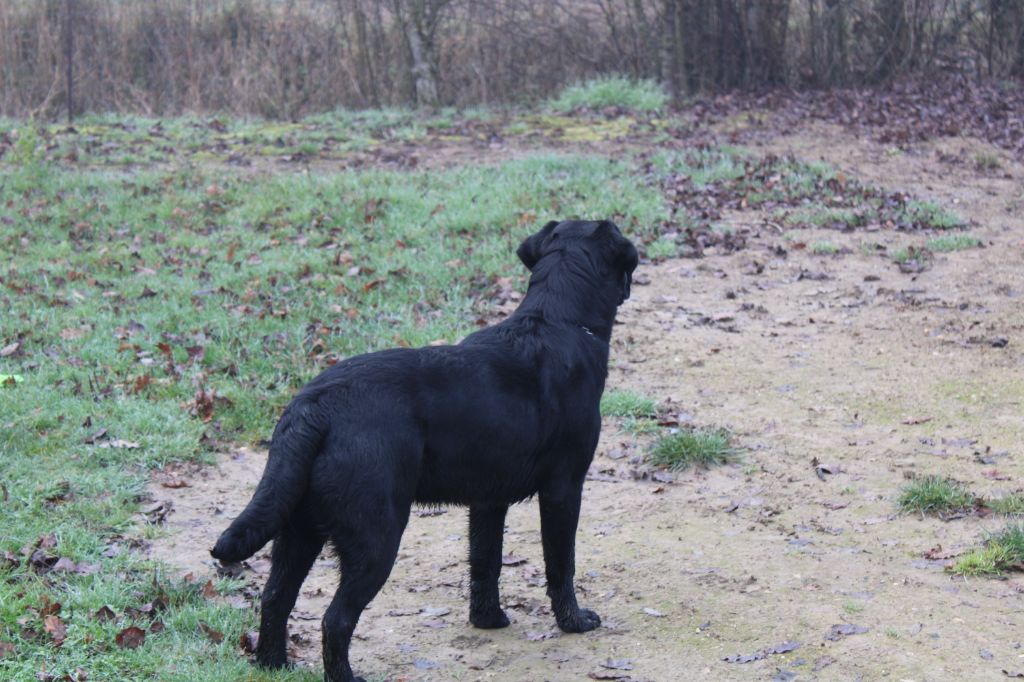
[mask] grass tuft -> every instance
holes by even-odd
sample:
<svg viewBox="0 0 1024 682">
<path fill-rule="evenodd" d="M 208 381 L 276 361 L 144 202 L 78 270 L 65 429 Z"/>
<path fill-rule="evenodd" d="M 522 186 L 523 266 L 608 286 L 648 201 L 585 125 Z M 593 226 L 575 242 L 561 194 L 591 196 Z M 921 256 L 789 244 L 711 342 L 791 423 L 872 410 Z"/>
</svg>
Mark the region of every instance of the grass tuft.
<svg viewBox="0 0 1024 682">
<path fill-rule="evenodd" d="M 661 260 L 674 257 L 679 254 L 679 248 L 673 239 L 661 238 L 646 246 L 646 256 L 652 260 Z"/>
<path fill-rule="evenodd" d="M 634 436 L 643 436 L 652 435 L 660 430 L 657 420 L 651 418 L 641 417 L 628 417 L 622 420 L 621 427 L 623 431 Z"/>
<path fill-rule="evenodd" d="M 966 577 L 971 577 L 987 575 L 998 575 L 1001 571 L 1001 567 L 1005 561 L 1005 557 L 999 547 L 987 547 L 973 550 L 956 558 L 953 566 L 949 569 L 952 573 Z"/>
<path fill-rule="evenodd" d="M 999 498 L 995 498 L 987 502 L 986 506 L 994 512 L 999 514 L 1010 515 L 1020 515 L 1024 514 L 1024 492 L 1014 492 Z"/>
<path fill-rule="evenodd" d="M 987 538 L 984 547 L 973 550 L 957 558 L 950 570 L 955 574 L 967 577 L 987 575 L 998 575 L 1010 570 L 1019 570 L 1024 563 L 1024 524 L 1019 523 L 1010 525 L 998 533 Z"/>
<path fill-rule="evenodd" d="M 835 255 L 841 252 L 841 248 L 835 244 L 830 242 L 816 242 L 810 246 L 810 251 L 815 254 L 820 255 Z"/>
<path fill-rule="evenodd" d="M 937 476 L 927 476 L 913 481 L 902 488 L 898 504 L 901 511 L 905 513 L 936 514 L 947 514 L 972 508 L 975 503 L 975 497 L 962 485 L 950 479 Z"/>
<path fill-rule="evenodd" d="M 935 252 L 950 252 L 980 247 L 984 243 L 980 239 L 971 235 L 963 234 L 957 234 L 953 235 L 946 235 L 930 239 L 926 243 L 926 248 Z"/>
<path fill-rule="evenodd" d="M 921 263 L 927 263 L 932 259 L 932 254 L 927 248 L 911 246 L 901 247 L 889 253 L 891 260 L 897 264 L 904 264 L 913 261 L 917 261 Z"/>
<path fill-rule="evenodd" d="M 604 393 L 600 402 L 600 409 L 602 416 L 609 417 L 632 418 L 649 418 L 655 416 L 657 412 L 657 402 L 651 398 L 635 392 L 624 390 L 611 390 Z"/>
<path fill-rule="evenodd" d="M 738 454 L 736 449 L 731 445 L 729 433 L 723 429 L 713 430 L 682 430 L 661 437 L 653 444 L 648 454 L 648 462 L 654 466 L 667 468 L 676 471 L 695 466 L 709 467 L 728 463 L 735 460 Z"/>
<path fill-rule="evenodd" d="M 1005 529 L 988 539 L 988 544 L 998 546 L 1004 548 L 1008 555 L 1010 562 L 1014 564 L 1024 564 L 1024 523 L 1009 524 Z"/>
<path fill-rule="evenodd" d="M 1000 169 L 1002 165 L 1001 161 L 998 155 L 987 152 L 981 152 L 975 155 L 975 166 L 978 171 L 991 171 Z"/>
<path fill-rule="evenodd" d="M 948 211 L 936 203 L 929 201 L 909 200 L 899 213 L 901 218 L 915 229 L 935 229 L 944 230 L 961 228 L 965 226 L 964 220 L 956 214 Z"/>
<path fill-rule="evenodd" d="M 668 95 L 654 80 L 633 80 L 626 77 L 613 75 L 594 79 L 572 85 L 564 89 L 557 98 L 550 102 L 551 109 L 562 112 L 569 112 L 580 108 L 597 109 L 614 106 L 637 111 L 657 111 L 663 109 L 668 101 Z"/>
<path fill-rule="evenodd" d="M 867 224 L 868 214 L 864 211 L 851 208 L 808 208 L 804 209 L 798 209 L 786 215 L 785 220 L 788 224 L 795 226 L 809 225 L 813 227 L 846 230 L 861 227 Z"/>
</svg>

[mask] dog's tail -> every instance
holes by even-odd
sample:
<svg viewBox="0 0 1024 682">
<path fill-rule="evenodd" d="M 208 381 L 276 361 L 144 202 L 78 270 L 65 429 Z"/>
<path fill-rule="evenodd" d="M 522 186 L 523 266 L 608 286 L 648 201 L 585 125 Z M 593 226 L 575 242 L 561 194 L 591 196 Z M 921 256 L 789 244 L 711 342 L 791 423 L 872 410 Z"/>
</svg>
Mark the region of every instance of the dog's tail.
<svg viewBox="0 0 1024 682">
<path fill-rule="evenodd" d="M 239 562 L 251 556 L 277 534 L 294 511 L 305 492 L 312 463 L 321 448 L 324 433 L 314 412 L 315 404 L 292 403 L 282 416 L 273 436 L 268 459 L 263 475 L 249 504 L 222 534 L 211 551 L 212 556 L 224 563 Z"/>
</svg>

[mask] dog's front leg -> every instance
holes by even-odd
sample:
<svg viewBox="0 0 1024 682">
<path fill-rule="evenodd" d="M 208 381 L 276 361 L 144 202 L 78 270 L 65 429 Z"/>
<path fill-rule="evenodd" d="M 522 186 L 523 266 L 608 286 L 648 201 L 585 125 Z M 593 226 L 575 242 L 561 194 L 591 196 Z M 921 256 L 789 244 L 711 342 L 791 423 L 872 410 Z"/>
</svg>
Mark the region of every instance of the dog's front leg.
<svg viewBox="0 0 1024 682">
<path fill-rule="evenodd" d="M 575 536 L 579 517 L 582 491 L 582 481 L 565 484 L 553 490 L 541 491 L 539 497 L 543 550 L 546 568 L 547 591 L 558 626 L 565 632 L 585 632 L 597 628 L 601 622 L 600 617 L 591 610 L 581 609 L 578 605 L 574 590 L 574 554 Z"/>
<path fill-rule="evenodd" d="M 507 616 L 500 607 L 498 583 L 502 564 L 501 560 L 504 526 L 507 506 L 502 505 L 494 507 L 471 506 L 469 511 L 470 561 L 470 621 L 475 627 L 490 629 L 507 627 L 510 622 Z"/>
</svg>

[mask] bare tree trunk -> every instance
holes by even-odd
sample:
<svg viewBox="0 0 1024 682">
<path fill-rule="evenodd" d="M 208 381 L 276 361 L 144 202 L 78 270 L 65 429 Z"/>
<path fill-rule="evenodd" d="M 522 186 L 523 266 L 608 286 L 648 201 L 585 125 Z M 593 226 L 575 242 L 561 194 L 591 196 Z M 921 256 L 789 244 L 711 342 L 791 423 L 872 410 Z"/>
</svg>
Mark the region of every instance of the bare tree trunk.
<svg viewBox="0 0 1024 682">
<path fill-rule="evenodd" d="M 380 106 L 380 86 L 375 75 L 368 37 L 366 16 L 360 3 L 356 2 L 354 7 L 356 31 L 357 49 L 359 54 L 361 78 L 364 90 L 369 96 L 370 105 L 375 108 Z"/>
<path fill-rule="evenodd" d="M 904 0 L 876 0 L 875 8 L 878 24 L 877 34 L 878 38 L 878 51 L 879 56 L 872 74 L 875 79 L 883 81 L 891 79 L 900 69 L 908 55 L 909 31 Z"/>
<path fill-rule="evenodd" d="M 663 72 L 663 79 L 673 100 L 678 101 L 687 93 L 687 80 L 684 38 L 683 0 L 664 0 L 662 11 L 663 13 L 661 47 L 661 60 Z"/>
<path fill-rule="evenodd" d="M 66 73 L 67 122 L 70 126 L 73 121 L 73 68 L 74 46 L 73 19 L 72 15 L 73 9 L 73 0 L 65 0 L 64 24 L 64 54 Z"/>
<path fill-rule="evenodd" d="M 661 48 L 659 44 L 661 37 L 659 32 L 652 32 L 642 0 L 633 0 L 631 18 L 632 47 L 635 73 L 638 78 L 654 76 L 656 78 L 661 78 L 660 60 Z M 645 45 L 649 45 L 645 51 Z"/>
<path fill-rule="evenodd" d="M 785 51 L 789 13 L 789 0 L 748 0 L 745 23 L 747 40 L 750 51 L 750 59 L 748 64 L 746 82 L 755 85 L 773 85 L 781 83 L 785 80 Z"/>
<path fill-rule="evenodd" d="M 758 7 L 759 3 L 754 3 L 753 8 L 747 8 L 748 14 L 753 12 L 753 16 L 741 16 L 742 9 L 736 0 L 718 0 L 716 10 L 718 32 L 715 39 L 717 49 L 715 83 L 719 88 L 731 88 L 750 84 L 753 63 L 756 70 L 760 56 L 757 50 L 764 38 L 758 34 L 762 11 Z"/>
<path fill-rule="evenodd" d="M 440 103 L 438 92 L 438 61 L 437 48 L 435 40 L 437 28 L 444 10 L 451 0 L 394 0 L 395 11 L 405 36 L 411 59 L 411 73 L 414 90 L 415 101 L 418 106 L 435 107 Z"/>
<path fill-rule="evenodd" d="M 826 59 L 825 83 L 841 85 L 846 83 L 848 71 L 847 42 L 847 26 L 844 0 L 825 0 L 825 14 L 824 21 L 825 25 Z"/>
</svg>

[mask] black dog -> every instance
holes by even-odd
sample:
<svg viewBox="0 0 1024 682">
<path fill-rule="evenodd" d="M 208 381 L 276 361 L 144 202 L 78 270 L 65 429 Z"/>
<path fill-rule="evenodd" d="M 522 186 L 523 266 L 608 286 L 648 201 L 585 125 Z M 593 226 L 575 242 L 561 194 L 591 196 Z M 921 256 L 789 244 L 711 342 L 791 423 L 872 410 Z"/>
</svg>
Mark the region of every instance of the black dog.
<svg viewBox="0 0 1024 682">
<path fill-rule="evenodd" d="M 628 296 L 638 252 L 612 222 L 551 222 L 523 242 L 516 253 L 531 272 L 528 291 L 520 307 L 504 322 L 472 334 L 457 346 L 389 350 L 351 358 L 328 369 L 300 390 L 276 426 L 265 471 L 249 505 L 220 537 L 211 554 L 223 562 L 241 562 L 273 538 L 272 569 L 263 594 L 257 663 L 271 668 L 286 665 L 286 623 L 301 584 L 326 540 L 331 540 L 340 560 L 341 584 L 322 621 L 325 679 L 334 682 L 353 680 L 347 652 L 358 618 L 389 576 L 413 502 L 469 506 L 470 568 L 470 623 L 481 628 L 500 628 L 510 624 L 499 603 L 498 583 L 501 564 L 504 520 L 509 505 L 538 494 L 548 593 L 558 625 L 565 632 L 586 632 L 601 625 L 596 613 L 578 606 L 574 590 L 574 544 L 584 479 L 599 439 L 599 403 L 606 379 L 610 337 L 616 309 Z"/>
</svg>

